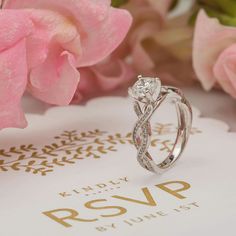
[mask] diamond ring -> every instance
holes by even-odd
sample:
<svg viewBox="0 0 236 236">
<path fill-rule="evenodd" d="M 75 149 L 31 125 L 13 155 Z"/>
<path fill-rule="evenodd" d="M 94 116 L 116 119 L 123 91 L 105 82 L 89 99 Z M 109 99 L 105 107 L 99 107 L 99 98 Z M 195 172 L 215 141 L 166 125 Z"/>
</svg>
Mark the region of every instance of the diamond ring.
<svg viewBox="0 0 236 236">
<path fill-rule="evenodd" d="M 132 88 L 129 88 L 129 94 L 134 100 L 134 109 L 138 119 L 133 130 L 133 141 L 135 146 L 137 150 L 137 159 L 141 166 L 150 171 L 157 173 L 161 173 L 169 168 L 178 160 L 182 153 L 187 143 L 191 129 L 192 123 L 192 110 L 190 104 L 184 96 L 180 89 L 174 87 L 166 86 L 162 86 L 160 79 L 156 78 L 138 76 L 138 81 L 134 84 Z M 162 103 L 167 98 L 171 99 L 174 103 L 176 107 L 178 118 L 178 125 L 177 136 L 173 147 L 171 151 L 167 157 L 163 162 L 157 164 L 153 159 L 148 150 L 150 142 L 151 136 L 151 130 L 150 119 L 153 114 Z"/>
</svg>

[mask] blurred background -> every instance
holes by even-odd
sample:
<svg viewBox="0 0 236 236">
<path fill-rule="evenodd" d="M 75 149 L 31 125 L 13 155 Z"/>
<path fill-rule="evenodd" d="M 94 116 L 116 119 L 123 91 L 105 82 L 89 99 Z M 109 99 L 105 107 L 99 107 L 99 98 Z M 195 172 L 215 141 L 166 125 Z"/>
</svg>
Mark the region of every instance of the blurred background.
<svg viewBox="0 0 236 236">
<path fill-rule="evenodd" d="M 111 0 L 112 8 L 104 1 L 101 5 L 107 9 L 107 20 L 110 25 L 112 16 L 112 24 L 108 32 L 103 28 L 81 29 L 73 12 L 65 11 L 66 6 L 56 1 L 41 1 L 37 4 L 29 0 L 24 2 L 7 0 L 0 1 L 2 17 L 6 16 L 6 21 L 12 20 L 12 16 L 5 10 L 12 9 L 17 9 L 17 13 L 24 13 L 36 22 L 35 27 L 40 26 L 44 35 L 51 34 L 53 35 L 47 46 L 47 59 L 37 67 L 34 74 L 30 68 L 25 78 L 27 86 L 22 87 L 18 95 L 19 85 L 15 90 L 13 82 L 3 70 L 0 83 L 3 119 L 7 113 L 19 112 L 19 120 L 15 119 L 16 114 L 12 116 L 16 121 L 8 124 L 8 116 L 2 124 L 2 128 L 15 127 L 23 127 L 27 125 L 19 106 L 19 100 L 24 93 L 23 102 L 23 112 L 28 113 L 39 113 L 43 115 L 48 108 L 53 105 L 75 104 L 84 106 L 88 100 L 98 96 L 127 96 L 127 88 L 136 81 L 138 74 L 146 76 L 158 76 L 164 85 L 170 85 L 182 88 L 190 101 L 201 111 L 203 116 L 219 119 L 225 121 L 232 131 L 236 131 L 236 30 L 236 0 Z M 67 58 L 72 65 L 72 58 L 76 61 L 80 56 L 80 51 L 83 46 L 79 40 L 70 44 L 59 44 L 60 48 L 58 55 L 53 55 L 55 62 L 48 66 L 51 56 L 54 52 L 51 48 L 53 40 L 60 35 L 60 40 L 67 38 L 71 29 L 77 29 L 78 39 L 83 38 L 83 34 L 93 42 L 94 50 L 98 50 L 102 55 L 104 50 L 99 50 L 100 45 L 96 45 L 96 37 L 100 38 L 100 43 L 112 45 L 112 41 L 117 41 L 106 57 L 101 56 L 101 60 L 93 63 L 74 65 L 69 68 L 68 79 L 64 74 L 62 82 L 59 71 L 60 58 L 65 53 L 70 54 Z M 40 52 L 34 45 L 42 46 L 44 42 L 41 37 L 41 33 L 31 33 L 27 37 L 27 53 L 34 59 L 41 61 Z M 4 34 L 10 31 L 3 28 L 2 39 L 0 36 L 0 45 L 5 42 Z M 91 2 L 84 2 L 81 8 L 89 9 Z M 87 12 L 81 21 L 87 22 L 90 17 Z M 113 38 L 106 37 L 109 33 L 115 31 Z M 94 14 L 94 21 L 99 20 L 99 15 Z M 88 46 L 83 52 L 88 54 L 89 48 Z M 28 65 L 33 64 L 32 60 L 28 60 Z M 8 81 L 4 81 L 4 75 L 8 77 Z M 6 101 L 13 99 L 7 106 Z M 131 15 L 133 20 L 130 27 Z M 71 6 L 76 2 L 71 1 Z M 74 91 L 70 95 L 68 91 Z M 19 98 L 15 99 L 16 93 Z M 82 11 L 79 7 L 77 11 Z M 52 34 L 57 31 L 57 35 Z M 14 41 L 10 48 L 14 46 Z M 49 11 L 45 11 L 48 7 Z"/>
</svg>

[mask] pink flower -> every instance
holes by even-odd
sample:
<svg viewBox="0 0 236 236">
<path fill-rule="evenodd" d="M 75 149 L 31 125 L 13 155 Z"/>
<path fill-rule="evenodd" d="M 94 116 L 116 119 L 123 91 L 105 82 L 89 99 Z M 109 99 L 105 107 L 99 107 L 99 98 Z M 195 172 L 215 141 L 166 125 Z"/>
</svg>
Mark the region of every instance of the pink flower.
<svg viewBox="0 0 236 236">
<path fill-rule="evenodd" d="M 79 85 L 74 97 L 73 102 L 77 103 L 85 98 L 87 99 L 91 97 L 103 95 L 107 92 L 111 91 L 118 88 L 118 87 L 125 86 L 127 87 L 130 81 L 134 78 L 135 74 L 132 68 L 122 60 L 117 58 L 108 57 L 108 58 L 100 63 L 93 66 L 81 68 L 80 71 L 81 77 Z"/>
<path fill-rule="evenodd" d="M 147 72 L 151 68 L 155 66 L 152 59 L 145 49 L 143 43 L 148 39 L 152 38 L 161 30 L 164 25 L 165 19 L 169 8 L 173 0 L 159 0 L 161 1 L 153 0 L 129 0 L 128 3 L 123 7 L 130 11 L 134 19 L 134 22 L 127 39 L 124 43 L 122 48 L 121 48 L 119 53 L 124 54 L 130 53 L 132 59 L 132 63 L 135 69 L 139 70 L 141 72 Z"/>
<path fill-rule="evenodd" d="M 204 11 L 201 11 L 198 16 L 196 26 L 194 39 L 193 62 L 195 71 L 204 88 L 209 91 L 217 82 L 227 93 L 236 98 L 236 28 L 222 25 L 214 18 L 209 18 Z"/>
<path fill-rule="evenodd" d="M 32 95 L 45 102 L 57 105 L 68 105 L 72 100 L 79 84 L 80 78 L 80 68 L 92 66 L 106 58 L 121 42 L 124 38 L 131 24 L 131 16 L 127 11 L 112 8 L 109 0 L 90 1 L 86 0 L 5 0 L 3 10 L 0 10 L 0 70 L 0 128 L 13 127 L 26 127 L 26 121 L 20 105 L 21 98 L 26 88 Z"/>
<path fill-rule="evenodd" d="M 159 76 L 165 84 L 179 85 L 192 82 L 194 75 L 193 71 L 191 67 L 192 49 L 191 45 L 193 32 L 191 28 L 187 24 L 189 16 L 187 14 L 173 19 L 168 19 L 168 14 L 170 7 L 173 2 L 172 0 L 129 0 L 124 8 L 130 11 L 134 19 L 134 22 L 126 39 L 122 44 L 115 52 L 116 57 L 124 58 L 128 57 L 134 70 L 138 73 L 154 76 Z"/>
<path fill-rule="evenodd" d="M 81 80 L 74 101 L 79 101 L 83 98 L 89 95 L 97 95 L 103 92 L 111 90 L 120 86 L 126 86 L 128 82 L 136 77 L 134 75 L 141 74 L 160 77 L 164 83 L 175 85 L 186 84 L 192 82 L 194 75 L 191 65 L 192 51 L 191 42 L 192 44 L 192 28 L 187 26 L 188 16 L 179 17 L 172 20 L 167 20 L 167 15 L 173 0 L 129 0 L 127 4 L 121 6 L 132 14 L 134 21 L 128 35 L 121 45 L 112 55 L 108 60 L 93 67 L 86 68 L 81 74 Z"/>
<path fill-rule="evenodd" d="M 9 10 L 10 11 L 0 11 L 0 128 L 11 127 L 25 127 L 27 123 L 20 105 L 21 98 L 26 88 L 27 82 L 27 73 L 26 50 L 26 38 L 32 30 L 33 26 L 31 22 L 26 15 L 26 13 Z M 13 27 L 11 32 L 8 26 Z"/>
</svg>

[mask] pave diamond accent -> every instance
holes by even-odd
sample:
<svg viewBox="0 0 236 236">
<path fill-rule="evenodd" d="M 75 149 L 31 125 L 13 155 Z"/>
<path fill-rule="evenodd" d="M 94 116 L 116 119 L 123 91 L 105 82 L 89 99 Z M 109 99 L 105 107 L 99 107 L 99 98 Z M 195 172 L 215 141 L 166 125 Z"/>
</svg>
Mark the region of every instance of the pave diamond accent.
<svg viewBox="0 0 236 236">
<path fill-rule="evenodd" d="M 150 105 L 146 108 L 144 113 L 143 114 L 139 106 L 138 102 L 134 102 L 134 109 L 136 113 L 139 118 L 139 120 L 137 121 L 133 131 L 133 140 L 136 147 L 138 151 L 137 158 L 140 164 L 145 168 L 149 170 L 153 171 L 153 168 L 151 162 L 152 160 L 148 158 L 149 154 L 147 151 L 149 145 L 150 135 L 149 130 L 148 132 L 150 125 L 149 121 L 151 114 L 152 116 L 153 110 L 152 105 Z"/>
<path fill-rule="evenodd" d="M 161 81 L 157 78 L 146 77 L 138 76 L 138 81 L 134 84 L 132 88 L 129 88 L 129 94 L 134 100 L 134 110 L 138 118 L 138 119 L 133 130 L 132 136 L 133 142 L 137 150 L 137 159 L 141 166 L 153 172 L 157 173 L 161 173 L 165 170 L 170 168 L 175 161 L 180 157 L 187 142 L 192 121 L 192 113 L 191 106 L 182 93 L 178 88 L 166 86 L 161 86 Z M 177 138 L 174 147 L 170 152 L 165 160 L 158 164 L 154 161 L 152 157 L 148 151 L 150 144 L 152 134 L 151 129 L 150 120 L 152 115 L 167 97 L 170 93 L 170 97 L 174 103 L 177 103 L 177 112 L 179 128 L 177 134 Z"/>
<path fill-rule="evenodd" d="M 129 91 L 130 95 L 135 98 L 140 100 L 145 99 L 147 94 L 153 95 L 157 92 L 159 96 L 161 85 L 161 83 L 159 79 L 158 78 L 144 77 L 139 77 L 138 81 L 137 81 Z"/>
<path fill-rule="evenodd" d="M 137 81 L 129 91 L 130 96 L 136 100 L 134 103 L 134 108 L 135 112 L 138 117 L 138 121 L 137 121 L 133 130 L 133 137 L 134 144 L 137 150 L 137 158 L 139 163 L 145 168 L 151 171 L 154 171 L 154 166 L 155 164 L 150 155 L 148 151 L 149 144 L 151 135 L 150 128 L 150 118 L 154 110 L 154 105 L 160 95 L 161 91 L 161 81 L 157 78 L 145 77 L 139 76 Z M 139 102 L 144 102 L 145 104 L 144 106 L 140 106 Z"/>
</svg>

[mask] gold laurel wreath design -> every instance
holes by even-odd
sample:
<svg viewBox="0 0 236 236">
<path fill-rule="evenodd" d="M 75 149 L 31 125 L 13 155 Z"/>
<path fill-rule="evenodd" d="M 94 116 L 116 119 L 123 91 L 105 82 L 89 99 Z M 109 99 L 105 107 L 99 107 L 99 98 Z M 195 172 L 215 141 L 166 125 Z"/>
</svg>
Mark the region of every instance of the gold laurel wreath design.
<svg viewBox="0 0 236 236">
<path fill-rule="evenodd" d="M 14 171 L 18 171 L 22 170 L 29 173 L 38 174 L 45 176 L 49 173 L 54 171 L 55 167 L 62 167 L 71 164 L 75 164 L 78 160 L 82 160 L 88 158 L 99 158 L 108 153 L 117 151 L 116 146 L 119 144 L 133 144 L 132 139 L 132 134 L 128 133 L 124 135 L 117 133 L 112 135 L 107 132 L 97 130 L 79 133 L 75 130 L 69 131 L 65 131 L 61 134 L 55 137 L 54 136 L 55 142 L 46 145 L 41 148 L 37 148 L 32 144 L 22 145 L 18 147 L 12 147 L 7 150 L 4 149 L 0 149 L 0 172 Z M 154 128 L 154 138 L 151 142 L 151 147 L 159 147 L 159 150 L 163 152 L 170 152 L 173 146 L 172 140 L 157 138 L 155 137 L 175 133 L 177 128 L 172 124 L 163 124 L 157 123 Z M 196 134 L 202 132 L 196 128 L 193 128 L 191 134 Z"/>
</svg>

